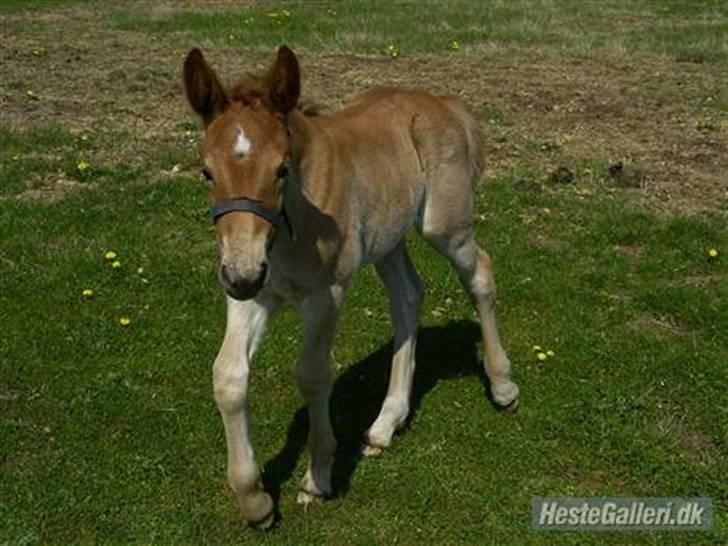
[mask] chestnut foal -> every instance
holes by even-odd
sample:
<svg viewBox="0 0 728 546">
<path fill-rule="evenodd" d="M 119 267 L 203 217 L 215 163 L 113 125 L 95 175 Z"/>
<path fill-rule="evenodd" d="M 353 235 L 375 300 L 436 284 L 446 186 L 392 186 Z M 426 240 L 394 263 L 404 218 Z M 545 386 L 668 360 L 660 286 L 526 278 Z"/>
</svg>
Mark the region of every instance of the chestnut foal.
<svg viewBox="0 0 728 546">
<path fill-rule="evenodd" d="M 413 225 L 436 249 L 450 260 L 479 314 L 485 343 L 485 368 L 494 401 L 502 407 L 515 408 L 519 389 L 511 379 L 510 364 L 499 339 L 494 312 L 494 284 L 490 256 L 478 247 L 473 236 L 473 187 L 481 175 L 482 161 L 477 124 L 460 101 L 419 91 L 380 88 L 359 95 L 348 108 L 330 115 L 310 115 L 297 108 L 300 88 L 299 66 L 293 51 L 282 45 L 270 70 L 225 90 L 198 48 L 190 51 L 184 64 L 184 81 L 190 105 L 202 118 L 206 132 L 200 148 L 220 254 L 219 276 L 227 297 L 227 326 L 223 342 L 214 364 L 214 395 L 224 423 L 228 456 L 228 479 L 239 500 L 243 516 L 254 526 L 265 528 L 273 522 L 274 505 L 270 496 L 263 491 L 249 438 L 247 403 L 249 367 L 271 314 L 284 300 L 296 303 L 304 319 L 304 348 L 297 365 L 297 381 L 308 408 L 310 425 L 308 444 L 310 461 L 297 499 L 301 504 L 332 493 L 331 474 L 336 444 L 329 416 L 329 398 L 331 390 L 330 355 L 338 316 L 350 279 L 359 268 L 372 263 L 388 292 L 395 337 L 390 382 L 380 413 L 365 435 L 365 454 L 375 454 L 388 445 L 408 416 L 414 369 L 417 317 L 424 289 L 405 249 L 405 232 Z"/>
</svg>

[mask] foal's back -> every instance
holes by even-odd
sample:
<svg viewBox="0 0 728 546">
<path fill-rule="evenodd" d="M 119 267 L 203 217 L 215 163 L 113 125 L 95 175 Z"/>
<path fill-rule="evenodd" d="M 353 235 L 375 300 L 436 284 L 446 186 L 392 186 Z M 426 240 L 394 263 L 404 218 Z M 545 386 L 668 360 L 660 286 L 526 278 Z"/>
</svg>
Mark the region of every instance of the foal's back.
<svg viewBox="0 0 728 546">
<path fill-rule="evenodd" d="M 346 197 L 336 201 L 343 207 L 339 210 L 331 210 L 339 219 L 341 225 L 361 230 L 353 236 L 357 243 L 362 242 L 363 262 L 374 262 L 401 239 L 407 229 L 414 224 L 422 230 L 424 217 L 433 196 L 455 205 L 450 211 L 462 218 L 472 214 L 472 188 L 481 171 L 481 147 L 476 124 L 461 100 L 433 95 L 425 91 L 377 88 L 358 95 L 347 108 L 329 115 L 311 118 L 318 130 L 309 147 L 312 151 L 307 175 L 310 180 L 320 180 L 322 197 L 344 192 Z"/>
</svg>

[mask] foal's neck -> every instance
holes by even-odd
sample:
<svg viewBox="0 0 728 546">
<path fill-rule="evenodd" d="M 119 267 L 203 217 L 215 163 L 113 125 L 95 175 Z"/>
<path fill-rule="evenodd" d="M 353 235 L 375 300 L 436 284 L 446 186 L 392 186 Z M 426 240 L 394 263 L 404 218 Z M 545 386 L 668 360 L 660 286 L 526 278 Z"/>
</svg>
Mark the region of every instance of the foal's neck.
<svg viewBox="0 0 728 546">
<path fill-rule="evenodd" d="M 318 177 L 314 180 L 310 180 L 309 176 L 314 170 L 319 171 L 320 167 L 314 167 L 313 163 L 319 164 L 328 160 L 330 149 L 329 143 L 314 120 L 299 110 L 293 110 L 288 117 L 288 127 L 290 132 L 291 152 L 291 163 L 295 174 L 292 186 L 295 186 L 293 193 L 300 195 L 305 200 L 315 199 L 319 192 L 324 191 L 328 180 L 323 180 Z"/>
</svg>

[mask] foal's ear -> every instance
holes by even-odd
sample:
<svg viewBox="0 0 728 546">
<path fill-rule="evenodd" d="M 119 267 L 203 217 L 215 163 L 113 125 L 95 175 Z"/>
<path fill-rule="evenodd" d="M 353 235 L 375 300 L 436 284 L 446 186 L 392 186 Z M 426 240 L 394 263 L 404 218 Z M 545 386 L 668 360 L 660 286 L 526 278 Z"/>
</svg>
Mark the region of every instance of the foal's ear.
<svg viewBox="0 0 728 546">
<path fill-rule="evenodd" d="M 186 92 L 190 105 L 202 118 L 206 126 L 210 123 L 214 117 L 222 111 L 226 103 L 225 93 L 215 73 L 209 66 L 198 48 L 194 48 L 188 54 L 184 64 L 184 79 Z"/>
<path fill-rule="evenodd" d="M 276 60 L 270 72 L 270 85 L 269 92 L 272 105 L 274 109 L 280 113 L 285 115 L 297 105 L 300 93 L 300 74 L 299 65 L 296 57 L 292 50 L 283 44 L 278 50 Z"/>
</svg>

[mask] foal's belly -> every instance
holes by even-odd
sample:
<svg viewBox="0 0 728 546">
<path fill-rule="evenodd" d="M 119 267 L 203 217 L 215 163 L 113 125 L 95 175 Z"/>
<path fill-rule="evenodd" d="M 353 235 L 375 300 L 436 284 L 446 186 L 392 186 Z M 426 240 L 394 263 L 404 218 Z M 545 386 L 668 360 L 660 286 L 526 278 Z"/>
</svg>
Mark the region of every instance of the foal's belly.
<svg viewBox="0 0 728 546">
<path fill-rule="evenodd" d="M 408 230 L 415 222 L 419 213 L 424 194 L 424 185 L 416 182 L 405 184 L 399 181 L 400 187 L 384 196 L 380 195 L 380 199 L 373 199 L 360 205 L 357 240 L 359 247 L 361 265 L 375 263 L 392 251 L 403 238 Z"/>
</svg>

